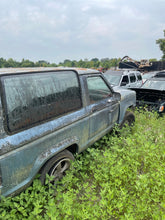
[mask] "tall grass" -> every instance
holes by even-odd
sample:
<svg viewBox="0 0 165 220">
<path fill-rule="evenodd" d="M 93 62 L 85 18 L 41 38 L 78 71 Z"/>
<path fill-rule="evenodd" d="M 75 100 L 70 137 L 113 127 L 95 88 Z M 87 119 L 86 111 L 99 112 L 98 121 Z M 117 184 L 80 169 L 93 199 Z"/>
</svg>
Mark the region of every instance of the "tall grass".
<svg viewBox="0 0 165 220">
<path fill-rule="evenodd" d="M 48 186 L 42 186 L 37 178 L 34 182 L 33 186 L 29 187 L 26 191 L 13 198 L 6 198 L 1 201 L 0 206 L 0 218 L 3 219 L 115 219 L 147 219 L 165 219 L 165 117 L 157 117 L 157 114 L 149 112 L 135 112 L 136 120 L 134 127 L 132 128 L 127 127 L 123 128 L 119 135 L 109 134 L 105 136 L 81 154 L 76 156 L 76 160 L 73 162 L 71 170 L 67 174 L 56 186 L 54 190 L 48 180 Z"/>
</svg>

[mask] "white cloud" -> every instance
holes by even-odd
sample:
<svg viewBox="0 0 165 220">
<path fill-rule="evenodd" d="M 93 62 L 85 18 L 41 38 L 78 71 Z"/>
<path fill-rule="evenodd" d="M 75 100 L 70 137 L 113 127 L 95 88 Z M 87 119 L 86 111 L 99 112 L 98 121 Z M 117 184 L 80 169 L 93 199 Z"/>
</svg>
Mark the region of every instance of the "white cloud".
<svg viewBox="0 0 165 220">
<path fill-rule="evenodd" d="M 86 12 L 90 10 L 92 8 L 88 5 L 86 5 L 82 7 L 81 10 L 82 12 Z"/>
<path fill-rule="evenodd" d="M 90 0 L 88 4 L 90 4 L 95 7 L 103 8 L 110 9 L 115 9 L 116 7 L 116 1 L 114 0 L 100 0 L 102 1 L 98 0 L 92 0 L 91 2 Z"/>
<path fill-rule="evenodd" d="M 9 32 L 13 34 L 14 35 L 18 35 L 20 33 L 21 27 L 20 18 L 18 12 L 13 10 L 12 12 L 11 10 L 11 13 L 5 17 L 1 18 L 0 21 L 1 31 Z"/>
<path fill-rule="evenodd" d="M 123 5 L 125 6 L 121 7 L 121 12 L 120 12 L 122 17 L 125 19 L 129 19 L 131 23 L 132 18 L 133 20 L 140 19 L 141 19 L 141 15 L 136 8 L 131 8 L 131 7 L 127 5 Z"/>
</svg>

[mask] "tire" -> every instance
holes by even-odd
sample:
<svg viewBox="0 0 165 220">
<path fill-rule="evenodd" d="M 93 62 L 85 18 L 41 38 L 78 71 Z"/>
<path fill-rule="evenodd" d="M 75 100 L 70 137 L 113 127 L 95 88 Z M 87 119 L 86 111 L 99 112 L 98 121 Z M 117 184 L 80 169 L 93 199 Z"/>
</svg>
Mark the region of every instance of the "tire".
<svg viewBox="0 0 165 220">
<path fill-rule="evenodd" d="M 126 111 L 124 118 L 120 126 L 120 128 L 122 128 L 127 125 L 130 126 L 132 126 L 133 125 L 135 121 L 135 117 L 133 113 L 132 112 Z"/>
<path fill-rule="evenodd" d="M 52 182 L 53 183 L 60 180 L 63 176 L 65 176 L 67 170 L 70 168 L 71 162 L 72 161 L 74 160 L 74 156 L 73 155 L 70 151 L 66 150 L 64 150 L 53 157 L 48 161 L 40 171 L 40 179 L 42 184 L 45 184 L 46 174 L 50 175 L 48 176 L 53 176 L 54 178 Z"/>
</svg>

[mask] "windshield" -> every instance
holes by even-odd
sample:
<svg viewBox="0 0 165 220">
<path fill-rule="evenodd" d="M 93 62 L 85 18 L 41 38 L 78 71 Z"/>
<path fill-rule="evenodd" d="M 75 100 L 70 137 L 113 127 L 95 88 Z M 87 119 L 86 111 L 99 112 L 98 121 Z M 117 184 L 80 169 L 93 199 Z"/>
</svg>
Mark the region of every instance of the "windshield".
<svg viewBox="0 0 165 220">
<path fill-rule="evenodd" d="M 143 84 L 142 88 L 150 89 L 165 90 L 165 81 L 159 81 L 149 80 L 147 81 Z"/>
<path fill-rule="evenodd" d="M 148 79 L 152 77 L 153 75 L 154 77 L 154 73 L 147 73 L 143 75 L 143 79 Z"/>
<path fill-rule="evenodd" d="M 115 86 L 119 85 L 121 77 L 120 75 L 115 75 L 105 74 L 104 76 L 106 77 L 109 83 Z"/>
</svg>

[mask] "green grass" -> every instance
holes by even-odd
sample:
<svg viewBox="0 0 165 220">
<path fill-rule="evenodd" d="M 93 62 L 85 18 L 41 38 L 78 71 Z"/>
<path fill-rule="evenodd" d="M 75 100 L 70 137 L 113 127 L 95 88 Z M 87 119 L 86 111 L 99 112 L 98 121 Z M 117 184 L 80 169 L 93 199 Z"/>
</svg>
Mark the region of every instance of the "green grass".
<svg viewBox="0 0 165 220">
<path fill-rule="evenodd" d="M 29 187 L 26 191 L 13 198 L 6 198 L 0 202 L 0 219 L 84 219 L 105 219 L 109 220 L 124 219 L 135 220 L 143 219 L 150 220 L 165 219 L 165 117 L 158 118 L 156 114 L 148 112 L 135 112 L 136 116 L 136 121 L 134 126 L 131 130 L 127 127 L 123 129 L 118 136 L 113 134 L 104 136 L 103 138 L 85 151 L 81 155 L 77 155 L 76 159 L 73 163 L 71 169 L 59 184 L 58 182 L 55 191 L 49 183 L 47 186 L 42 186 L 37 178 L 34 182 L 33 186 Z"/>
</svg>

